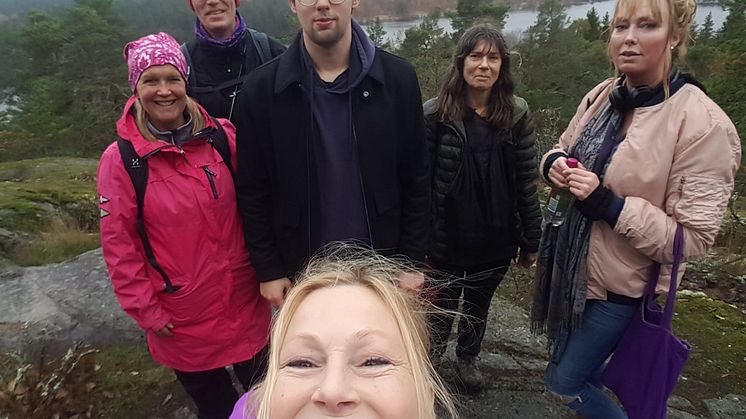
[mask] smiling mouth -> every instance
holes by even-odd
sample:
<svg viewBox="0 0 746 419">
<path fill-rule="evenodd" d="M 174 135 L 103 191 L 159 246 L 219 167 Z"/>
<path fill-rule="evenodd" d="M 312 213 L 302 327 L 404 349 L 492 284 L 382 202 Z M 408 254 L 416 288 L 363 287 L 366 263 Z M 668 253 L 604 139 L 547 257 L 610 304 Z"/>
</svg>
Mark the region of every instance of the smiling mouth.
<svg viewBox="0 0 746 419">
<path fill-rule="evenodd" d="M 175 100 L 171 100 L 169 101 L 165 101 L 155 102 L 158 106 L 167 107 L 172 105 L 177 101 Z"/>
</svg>

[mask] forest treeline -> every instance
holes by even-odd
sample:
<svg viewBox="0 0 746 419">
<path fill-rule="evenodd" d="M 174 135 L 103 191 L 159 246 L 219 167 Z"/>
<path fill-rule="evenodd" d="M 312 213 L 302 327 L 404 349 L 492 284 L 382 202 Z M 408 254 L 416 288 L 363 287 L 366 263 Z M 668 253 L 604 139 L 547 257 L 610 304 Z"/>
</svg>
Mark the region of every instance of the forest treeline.
<svg viewBox="0 0 746 419">
<path fill-rule="evenodd" d="M 114 124 L 129 93 L 122 47 L 126 42 L 144 34 L 164 30 L 184 42 L 192 37 L 194 18 L 182 0 L 25 0 L 42 8 L 54 2 L 54 7 L 31 11 L 0 22 L 0 102 L 9 105 L 0 115 L 0 161 L 52 155 L 97 156 L 115 138 Z M 548 0 L 540 5 L 536 21 L 520 38 L 511 40 L 513 73 L 518 82 L 518 93 L 528 101 L 537 123 L 538 145 L 542 151 L 555 142 L 584 94 L 597 83 L 613 74 L 606 52 L 609 16 L 599 16 L 593 8 L 584 19 L 569 21 L 564 6 L 555 0 Z M 735 123 L 743 142 L 746 134 L 746 0 L 721 0 L 728 13 L 722 27 L 716 30 L 711 16 L 694 29 L 686 69 L 704 83 L 710 95 L 728 114 Z M 447 35 L 436 23 L 437 14 L 432 14 L 419 25 L 408 30 L 399 46 L 385 45 L 381 24 L 370 26 L 371 37 L 385 48 L 409 60 L 418 72 L 424 100 L 435 95 L 438 82 L 450 64 L 451 56 L 458 33 L 475 22 L 487 21 L 501 26 L 508 11 L 508 6 L 494 4 L 489 0 L 457 0 L 456 11 L 450 14 L 456 33 Z M 297 23 L 284 2 L 273 0 L 254 0 L 239 9 L 254 26 L 289 43 L 297 30 Z"/>
</svg>

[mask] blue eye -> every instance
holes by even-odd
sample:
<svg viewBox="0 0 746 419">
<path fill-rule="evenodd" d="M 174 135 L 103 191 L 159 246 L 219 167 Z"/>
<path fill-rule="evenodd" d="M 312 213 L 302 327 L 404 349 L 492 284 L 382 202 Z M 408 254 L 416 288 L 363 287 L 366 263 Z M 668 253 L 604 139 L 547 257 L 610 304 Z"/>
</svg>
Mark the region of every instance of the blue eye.
<svg viewBox="0 0 746 419">
<path fill-rule="evenodd" d="M 294 360 L 287 363 L 286 366 L 292 368 L 298 368 L 302 369 L 309 368 L 313 368 L 317 365 L 314 364 L 310 361 L 304 359 L 300 359 L 298 360 Z"/>
<path fill-rule="evenodd" d="M 377 357 L 373 357 L 366 359 L 366 361 L 361 365 L 364 367 L 374 367 L 378 366 L 391 365 L 391 362 L 383 358 Z"/>
</svg>

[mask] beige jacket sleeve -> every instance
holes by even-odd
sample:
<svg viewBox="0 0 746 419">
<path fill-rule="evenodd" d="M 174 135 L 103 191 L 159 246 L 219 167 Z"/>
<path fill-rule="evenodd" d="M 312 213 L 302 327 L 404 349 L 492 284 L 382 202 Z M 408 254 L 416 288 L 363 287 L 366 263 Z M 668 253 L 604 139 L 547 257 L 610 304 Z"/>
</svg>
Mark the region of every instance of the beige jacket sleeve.
<svg viewBox="0 0 746 419">
<path fill-rule="evenodd" d="M 703 108 L 700 115 L 703 120 L 691 123 L 697 126 L 691 136 L 679 138 L 671 165 L 663 208 L 659 208 L 643 198 L 627 196 L 614 231 L 626 238 L 633 247 L 646 256 L 657 262 L 669 264 L 673 261 L 673 244 L 677 221 L 684 227 L 684 261 L 704 255 L 713 244 L 734 186 L 734 177 L 740 163 L 740 140 L 732 123 L 724 113 L 712 103 L 713 108 Z M 688 127 L 679 127 L 679 132 L 688 132 Z"/>
</svg>

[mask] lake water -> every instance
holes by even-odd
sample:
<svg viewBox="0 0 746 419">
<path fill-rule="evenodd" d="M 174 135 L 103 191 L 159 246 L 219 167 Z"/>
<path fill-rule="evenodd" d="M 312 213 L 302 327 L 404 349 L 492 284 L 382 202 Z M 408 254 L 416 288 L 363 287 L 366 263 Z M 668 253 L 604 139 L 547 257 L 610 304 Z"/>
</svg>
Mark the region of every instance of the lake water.
<svg viewBox="0 0 746 419">
<path fill-rule="evenodd" d="M 538 13 L 536 10 L 521 10 L 508 13 L 504 29 L 505 33 L 522 33 L 534 24 Z M 613 15 L 615 0 L 606 0 L 597 2 L 568 6 L 565 10 L 570 21 L 586 17 L 587 12 L 594 6 L 601 20 L 606 13 Z M 396 44 L 402 41 L 406 30 L 421 23 L 423 19 L 404 21 L 389 21 L 381 22 L 386 33 L 386 40 Z M 727 15 L 727 11 L 718 5 L 699 5 L 695 18 L 696 24 L 702 24 L 708 13 L 712 13 L 714 25 L 716 30 L 721 26 Z M 450 19 L 442 18 L 438 20 L 438 25 L 448 33 L 452 32 Z"/>
</svg>

